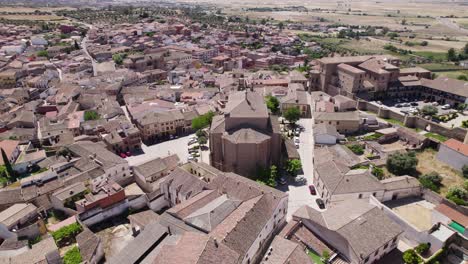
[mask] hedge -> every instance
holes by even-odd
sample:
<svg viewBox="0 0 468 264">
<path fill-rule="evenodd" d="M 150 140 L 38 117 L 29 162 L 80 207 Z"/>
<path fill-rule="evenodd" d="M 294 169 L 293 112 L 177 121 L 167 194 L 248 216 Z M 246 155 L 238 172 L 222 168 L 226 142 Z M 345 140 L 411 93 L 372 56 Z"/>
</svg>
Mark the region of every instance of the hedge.
<svg viewBox="0 0 468 264">
<path fill-rule="evenodd" d="M 79 250 L 77 246 L 74 247 L 66 252 L 63 258 L 63 263 L 66 264 L 78 264 L 82 262 L 82 258 Z"/>
<path fill-rule="evenodd" d="M 52 235 L 54 239 L 57 244 L 61 244 L 65 241 L 67 241 L 75 238 L 76 235 L 80 233 L 82 229 L 81 225 L 77 223 L 74 223 L 67 226 L 61 228 L 56 231 L 52 232 Z"/>
</svg>

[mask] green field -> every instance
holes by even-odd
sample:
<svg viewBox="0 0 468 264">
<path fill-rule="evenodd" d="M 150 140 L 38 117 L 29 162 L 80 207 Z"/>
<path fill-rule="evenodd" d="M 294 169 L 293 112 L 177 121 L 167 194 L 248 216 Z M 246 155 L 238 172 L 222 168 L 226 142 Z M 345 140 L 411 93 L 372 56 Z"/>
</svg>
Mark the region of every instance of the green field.
<svg viewBox="0 0 468 264">
<path fill-rule="evenodd" d="M 448 71 L 452 71 L 463 70 L 463 67 L 452 64 L 444 63 L 429 63 L 425 64 L 419 64 L 418 66 L 426 69 L 430 71 L 439 72 L 439 71 L 443 72 Z"/>
<path fill-rule="evenodd" d="M 468 70 L 463 70 L 461 71 L 450 71 L 440 72 L 436 72 L 436 76 L 439 77 L 446 77 L 456 79 L 460 76 L 466 75 L 464 76 L 468 77 Z"/>
<path fill-rule="evenodd" d="M 314 263 L 319 264 L 323 264 L 323 262 L 321 260 L 321 256 L 316 253 L 313 251 L 308 251 L 307 253 L 310 257 Z"/>
</svg>

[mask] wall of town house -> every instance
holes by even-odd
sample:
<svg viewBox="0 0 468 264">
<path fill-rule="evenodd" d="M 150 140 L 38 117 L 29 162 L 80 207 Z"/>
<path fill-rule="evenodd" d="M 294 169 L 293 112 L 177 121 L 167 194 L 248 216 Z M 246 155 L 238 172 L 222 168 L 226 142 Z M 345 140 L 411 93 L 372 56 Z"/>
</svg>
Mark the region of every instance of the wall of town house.
<svg viewBox="0 0 468 264">
<path fill-rule="evenodd" d="M 243 264 L 252 263 L 256 263 L 258 258 L 263 257 L 263 249 L 277 232 L 281 227 L 285 224 L 287 211 L 288 201 L 288 197 L 284 197 L 279 203 L 275 209 L 272 215 L 266 224 L 263 228 L 259 235 L 248 250 L 242 261 Z"/>
</svg>

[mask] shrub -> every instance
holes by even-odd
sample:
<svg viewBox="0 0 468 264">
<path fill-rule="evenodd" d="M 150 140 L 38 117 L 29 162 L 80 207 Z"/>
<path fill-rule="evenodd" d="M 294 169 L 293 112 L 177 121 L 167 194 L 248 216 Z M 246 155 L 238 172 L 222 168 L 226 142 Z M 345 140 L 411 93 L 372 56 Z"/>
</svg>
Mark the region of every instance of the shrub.
<svg viewBox="0 0 468 264">
<path fill-rule="evenodd" d="M 369 141 L 375 141 L 379 139 L 379 138 L 383 136 L 383 134 L 379 133 L 373 133 L 373 134 L 366 136 L 363 137 L 364 140 Z"/>
<path fill-rule="evenodd" d="M 423 187 L 430 189 L 433 191 L 438 192 L 441 186 L 442 177 L 436 172 L 430 172 L 432 173 L 422 175 L 419 179 L 420 182 Z"/>
<path fill-rule="evenodd" d="M 372 174 L 380 180 L 382 180 L 384 175 L 384 172 L 382 168 L 375 166 L 372 169 Z"/>
<path fill-rule="evenodd" d="M 434 106 L 430 105 L 425 105 L 421 110 L 424 115 L 428 115 L 432 116 L 438 113 L 438 109 Z"/>
<path fill-rule="evenodd" d="M 418 245 L 415 249 L 415 250 L 418 254 L 423 255 L 427 253 L 429 251 L 430 247 L 429 243 L 422 243 Z"/>
<path fill-rule="evenodd" d="M 86 112 L 85 110 L 84 116 L 84 120 L 86 121 L 93 120 L 97 120 L 101 117 L 99 115 L 96 111 L 92 110 L 88 110 Z"/>
<path fill-rule="evenodd" d="M 459 186 L 453 186 L 455 187 L 450 187 L 446 195 L 446 198 L 452 201 L 458 205 L 460 205 L 464 206 L 468 204 L 466 201 L 468 195 L 468 191 L 463 188 Z"/>
<path fill-rule="evenodd" d="M 394 174 L 399 176 L 407 174 L 411 174 L 415 171 L 418 161 L 416 157 L 414 152 L 410 152 L 408 153 L 396 153 L 389 156 L 387 160 L 387 164 L 386 164 L 389 171 Z"/>
<path fill-rule="evenodd" d="M 48 57 L 48 51 L 44 50 L 40 51 L 38 51 L 37 54 L 38 57 Z"/>
<path fill-rule="evenodd" d="M 416 253 L 413 249 L 408 249 L 410 250 L 406 250 L 403 254 L 403 260 L 405 264 L 415 264 L 422 263 L 422 260 Z"/>
<path fill-rule="evenodd" d="M 464 165 L 462 168 L 462 172 L 464 177 L 467 178 L 468 178 L 468 165 Z"/>
<path fill-rule="evenodd" d="M 77 223 L 74 223 L 67 226 L 61 228 L 56 231 L 52 232 L 52 235 L 56 243 L 60 245 L 69 240 L 74 240 L 75 236 L 80 233 L 82 229 L 81 225 Z"/>
<path fill-rule="evenodd" d="M 302 167 L 301 161 L 298 159 L 287 160 L 287 166 L 286 170 L 292 175 L 295 176 L 296 174 Z"/>
<path fill-rule="evenodd" d="M 361 145 L 357 144 L 352 144 L 354 145 L 347 145 L 347 146 L 351 151 L 357 155 L 361 155 L 364 154 L 364 149 Z"/>
<path fill-rule="evenodd" d="M 66 264 L 78 264 L 82 262 L 82 258 L 79 250 L 77 246 L 74 246 L 74 247 L 66 252 L 63 258 L 63 263 Z"/>
</svg>

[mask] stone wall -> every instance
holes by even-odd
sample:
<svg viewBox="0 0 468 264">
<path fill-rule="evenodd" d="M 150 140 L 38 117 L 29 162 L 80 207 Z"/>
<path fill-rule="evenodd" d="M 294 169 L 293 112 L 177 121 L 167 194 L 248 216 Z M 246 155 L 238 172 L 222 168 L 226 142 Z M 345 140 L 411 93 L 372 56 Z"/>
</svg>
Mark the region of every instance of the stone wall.
<svg viewBox="0 0 468 264">
<path fill-rule="evenodd" d="M 465 138 L 468 134 L 466 129 L 460 127 L 450 128 L 441 125 L 432 121 L 422 118 L 418 116 L 406 116 L 402 114 L 386 109 L 380 107 L 363 100 L 358 100 L 357 106 L 359 110 L 368 111 L 375 113 L 378 117 L 385 118 L 389 118 L 397 120 L 404 123 L 406 127 L 412 128 L 416 128 L 439 134 L 444 136 L 448 138 L 453 138 L 458 140 L 464 142 Z"/>
</svg>

